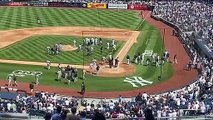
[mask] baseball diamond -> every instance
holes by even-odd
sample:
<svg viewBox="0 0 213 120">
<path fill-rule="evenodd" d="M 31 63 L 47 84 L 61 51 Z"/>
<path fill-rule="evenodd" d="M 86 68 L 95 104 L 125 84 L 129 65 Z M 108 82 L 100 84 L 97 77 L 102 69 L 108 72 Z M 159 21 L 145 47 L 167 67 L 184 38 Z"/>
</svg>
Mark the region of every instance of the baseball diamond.
<svg viewBox="0 0 213 120">
<path fill-rule="evenodd" d="M 171 120 L 213 119 L 213 42 L 213 2 L 210 0 L 171 1 L 161 0 L 143 0 L 139 1 L 131 0 L 112 0 L 108 1 L 104 0 L 68 0 L 64 1 L 52 0 L 0 0 L 0 119 L 35 120 L 85 120 L 89 119 L 94 120 Z"/>
<path fill-rule="evenodd" d="M 56 8 L 36 7 L 0 7 L 0 12 L 1 16 L 0 23 L 0 71 L 1 85 L 7 83 L 6 78 L 14 71 L 39 71 L 43 74 L 35 78 L 29 76 L 19 77 L 17 74 L 17 88 L 26 90 L 25 85 L 39 80 L 39 84 L 35 86 L 34 90 L 45 90 L 63 94 L 67 94 L 71 93 L 76 96 L 82 96 L 77 92 L 80 88 L 83 81 L 85 83 L 86 89 L 85 96 L 96 97 L 111 97 L 120 94 L 124 96 L 131 96 L 135 95 L 136 91 L 145 90 L 155 93 L 166 91 L 165 87 L 160 87 L 172 81 L 176 83 L 166 89 L 181 87 L 189 80 L 193 80 L 195 71 L 191 73 L 184 72 L 184 66 L 189 59 L 181 46 L 177 43 L 173 46 L 174 42 L 177 42 L 175 36 L 170 36 L 171 28 L 155 21 L 150 16 L 150 12 L 144 12 L 141 19 L 141 12 L 125 10 L 82 9 Z M 174 79 L 183 79 L 179 74 L 183 74 L 187 81 L 180 83 Z M 178 53 L 178 64 L 173 63 L 172 57 Z M 134 81 L 127 81 L 135 78 L 141 78 Z M 112 92 L 116 94 L 108 95 Z M 55 88 L 48 90 L 46 88 Z M 180 57 L 183 55 L 185 58 Z M 140 83 L 137 84 L 132 82 Z"/>
<path fill-rule="evenodd" d="M 39 78 L 39 85 L 58 86 L 64 88 L 79 89 L 82 79 L 86 78 L 87 91 L 123 91 L 137 89 L 145 86 L 133 87 L 132 85 L 125 81 L 125 77 L 130 77 L 137 76 L 152 82 L 147 86 L 152 86 L 153 84 L 157 84 L 169 79 L 173 74 L 173 68 L 171 62 L 152 61 L 159 56 L 163 55 L 165 51 L 163 38 L 161 36 L 162 29 L 158 29 L 146 21 L 146 18 L 141 19 L 139 13 L 134 11 L 126 11 L 77 9 L 54 8 L 8 7 L 0 7 L 0 13 L 2 13 L 2 18 L 0 21 L 1 26 L 0 47 L 0 55 L 2 66 L 1 78 L 5 79 L 12 71 L 19 70 L 41 71 L 43 73 Z M 59 66 L 64 67 L 70 66 L 78 69 L 78 74 L 76 74 L 76 78 L 71 77 L 74 82 L 70 84 L 70 80 L 66 77 L 67 73 L 63 78 L 63 71 L 59 73 L 57 70 Z M 48 54 L 46 50 L 59 44 L 62 45 L 71 45 L 77 48 L 75 50 L 56 52 L 56 55 Z M 87 46 L 84 45 L 86 39 L 97 39 L 97 45 Z M 18 77 L 18 82 L 33 82 L 34 79 L 27 77 Z M 119 58 L 119 67 L 112 62 L 112 64 L 108 60 L 110 57 Z M 126 64 L 127 59 L 126 56 L 130 57 L 131 65 Z M 86 69 L 86 75 L 83 77 L 82 69 Z M 114 44 L 114 40 L 116 43 L 116 47 L 110 45 Z M 15 16 L 11 19 L 7 20 L 10 16 Z M 95 67 L 100 65 L 100 70 Z M 11 65 L 15 66 L 13 67 L 6 68 Z M 108 49 L 109 45 L 113 48 Z M 31 65 L 36 65 L 38 66 L 31 67 Z M 48 70 L 43 68 L 47 66 Z M 162 78 L 159 80 L 159 74 Z M 49 63 L 45 63 L 48 59 Z M 99 40 L 99 39 L 101 39 L 101 45 Z"/>
</svg>

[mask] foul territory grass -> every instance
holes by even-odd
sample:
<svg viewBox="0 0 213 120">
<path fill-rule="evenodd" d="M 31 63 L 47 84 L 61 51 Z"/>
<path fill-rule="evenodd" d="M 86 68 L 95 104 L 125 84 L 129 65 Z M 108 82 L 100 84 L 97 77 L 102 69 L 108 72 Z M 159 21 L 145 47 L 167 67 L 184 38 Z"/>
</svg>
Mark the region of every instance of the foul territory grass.
<svg viewBox="0 0 213 120">
<path fill-rule="evenodd" d="M 144 52 L 146 51 L 144 50 L 153 50 L 153 52 L 158 54 L 158 55 L 162 56 L 163 52 L 165 52 L 165 50 L 162 36 L 161 35 L 160 30 L 157 29 L 153 26 L 149 24 L 147 23 L 149 22 L 144 21 L 138 28 L 139 32 L 140 30 L 141 32 L 137 40 L 138 42 L 135 44 L 133 46 L 130 50 L 128 54 L 131 56 L 129 57 L 133 59 L 133 58 L 135 54 L 140 53 L 140 54 Z M 144 66 L 146 65 L 136 64 L 135 65 L 137 69 L 136 73 L 133 75 L 138 76 L 140 76 L 149 80 L 153 81 L 158 80 L 158 76 L 161 76 L 161 80 L 157 82 L 160 82 L 166 80 L 172 76 L 173 72 L 173 68 L 171 64 L 172 63 L 169 63 L 165 62 L 165 64 L 161 66 L 157 67 L 152 65 Z M 133 63 L 134 65 L 134 61 L 132 61 Z"/>
<path fill-rule="evenodd" d="M 63 87 L 80 90 L 80 88 L 82 80 L 81 78 L 82 74 L 82 70 L 78 70 L 78 81 L 74 83 L 75 82 L 71 82 L 70 86 L 69 84 L 68 86 L 67 81 L 63 80 L 61 81 L 57 81 L 55 80 L 57 76 L 56 74 L 57 68 L 52 67 L 50 70 L 48 70 L 41 66 L 24 65 L 12 64 L 6 64 L 0 63 L 0 79 L 2 80 L 7 78 L 8 74 L 13 72 L 15 70 L 34 71 L 40 71 L 43 73 L 40 77 L 39 80 L 39 84 L 51 86 Z M 136 89 L 138 88 L 133 88 L 131 84 L 127 83 L 125 83 L 122 81 L 126 78 L 121 77 L 111 78 L 107 78 L 94 76 L 87 74 L 85 84 L 86 82 L 86 90 L 89 91 L 124 91 Z M 17 78 L 17 82 L 25 82 L 29 83 L 34 82 L 34 76 L 27 76 L 23 77 L 19 77 Z M 157 79 L 152 79 L 152 80 L 155 84 L 159 82 Z"/>
<path fill-rule="evenodd" d="M 21 60 L 30 61 L 38 61 L 43 62 L 47 60 L 50 60 L 51 62 L 60 63 L 81 64 L 82 66 L 84 60 L 84 63 L 87 64 L 90 62 L 94 59 L 99 60 L 101 60 L 102 56 L 106 57 L 110 54 L 114 55 L 115 52 L 120 50 L 120 49 L 124 43 L 120 41 L 116 41 L 117 45 L 117 47 L 116 51 L 112 51 L 112 49 L 107 50 L 107 42 L 111 43 L 112 40 L 108 39 L 102 39 L 103 45 L 103 51 L 101 54 L 101 46 L 99 45 L 95 45 L 94 48 L 93 54 L 88 56 L 85 48 L 82 52 L 77 49 L 78 50 L 70 51 L 63 51 L 57 55 L 51 55 L 47 53 L 46 48 L 48 46 L 52 47 L 56 44 L 60 43 L 63 45 L 73 45 L 73 41 L 75 40 L 76 42 L 76 46 L 77 48 L 79 44 L 83 44 L 83 37 L 65 36 L 58 35 L 54 35 L 48 36 L 50 35 L 47 35 L 43 36 L 32 36 L 24 40 L 4 48 L 0 49 L 0 58 L 5 59 Z M 83 57 L 84 54 L 84 58 Z"/>
<path fill-rule="evenodd" d="M 39 27 L 52 26 L 92 26 L 101 27 L 99 26 L 107 27 L 111 27 L 127 29 L 135 29 L 140 22 L 139 16 L 137 12 L 131 11 L 127 11 L 106 10 L 84 9 L 73 9 L 61 8 L 57 8 L 25 7 L 0 7 L 0 13 L 1 17 L 0 22 L 0 30 L 12 29 L 23 28 Z M 37 17 L 39 17 L 41 21 L 42 24 L 37 24 Z"/>
</svg>

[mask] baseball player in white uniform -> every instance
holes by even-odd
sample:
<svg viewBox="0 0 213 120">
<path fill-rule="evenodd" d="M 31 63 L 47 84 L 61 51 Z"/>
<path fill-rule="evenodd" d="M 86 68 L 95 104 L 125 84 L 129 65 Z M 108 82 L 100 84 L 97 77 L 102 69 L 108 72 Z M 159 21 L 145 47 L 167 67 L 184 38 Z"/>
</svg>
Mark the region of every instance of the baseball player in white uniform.
<svg viewBox="0 0 213 120">
<path fill-rule="evenodd" d="M 113 48 L 115 51 L 116 49 L 116 45 L 114 43 Z"/>
<path fill-rule="evenodd" d="M 107 47 L 108 51 L 110 47 L 110 43 L 108 42 L 107 42 Z"/>
<path fill-rule="evenodd" d="M 59 69 L 57 72 L 57 80 L 60 80 L 62 76 L 62 71 Z"/>
<path fill-rule="evenodd" d="M 82 45 L 80 43 L 78 48 L 80 52 L 81 50 L 82 52 Z"/>
<path fill-rule="evenodd" d="M 37 86 L 39 83 L 39 75 L 37 74 L 35 74 L 35 80 Z"/>
<path fill-rule="evenodd" d="M 8 86 L 12 86 L 11 82 L 13 79 L 12 75 L 13 76 L 14 75 L 10 74 L 8 76 Z"/>
<path fill-rule="evenodd" d="M 76 47 L 76 40 L 73 40 L 73 46 Z"/>
<path fill-rule="evenodd" d="M 51 67 L 51 62 L 47 60 L 46 62 L 47 66 L 46 66 L 49 71 Z"/>
</svg>

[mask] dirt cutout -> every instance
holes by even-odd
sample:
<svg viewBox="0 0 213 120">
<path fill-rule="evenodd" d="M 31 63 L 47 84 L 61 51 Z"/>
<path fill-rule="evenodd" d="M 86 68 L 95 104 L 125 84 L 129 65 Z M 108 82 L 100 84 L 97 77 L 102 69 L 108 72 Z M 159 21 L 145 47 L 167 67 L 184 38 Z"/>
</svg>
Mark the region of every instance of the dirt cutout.
<svg viewBox="0 0 213 120">
<path fill-rule="evenodd" d="M 123 61 L 128 52 L 132 46 L 133 44 L 137 42 L 137 38 L 141 32 L 137 31 L 132 31 L 121 29 L 111 28 L 107 28 L 87 27 L 42 27 L 40 28 L 32 28 L 20 29 L 10 30 L 0 31 L 1 36 L 0 37 L 0 48 L 3 48 L 9 45 L 13 44 L 26 38 L 35 35 L 69 35 L 73 36 L 90 37 L 96 37 L 113 39 L 118 40 L 125 41 L 125 43 L 123 47 L 116 56 L 117 58 L 118 56 L 120 61 Z M 104 77 L 120 76 L 124 76 L 128 75 L 126 73 L 129 75 L 134 73 L 136 71 L 134 66 L 133 65 L 129 66 L 121 62 L 118 64 L 122 64 L 117 68 L 112 70 L 115 72 L 110 71 L 113 69 L 107 69 L 105 66 L 100 66 L 100 70 L 101 72 L 97 75 Z M 0 59 L 1 64 L 2 63 L 11 63 L 20 64 L 37 65 L 41 65 L 45 67 L 46 63 L 27 61 L 6 60 Z M 68 51 L 75 50 L 78 48 L 68 45 L 64 45 L 64 51 Z M 76 65 L 71 65 L 72 67 L 87 69 L 85 70 L 89 71 L 88 66 Z M 51 66 L 56 66 L 59 64 L 57 63 L 52 63 Z M 69 64 L 62 64 L 62 66 L 66 66 Z"/>
</svg>

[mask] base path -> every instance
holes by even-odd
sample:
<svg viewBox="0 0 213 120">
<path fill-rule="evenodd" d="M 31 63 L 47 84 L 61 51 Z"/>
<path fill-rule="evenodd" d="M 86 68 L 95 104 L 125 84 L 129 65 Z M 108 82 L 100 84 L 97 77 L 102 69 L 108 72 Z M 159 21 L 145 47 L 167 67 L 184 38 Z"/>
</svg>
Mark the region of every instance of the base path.
<svg viewBox="0 0 213 120">
<path fill-rule="evenodd" d="M 178 60 L 178 64 L 173 64 L 174 71 L 174 75 L 168 80 L 155 85 L 145 87 L 141 89 L 131 90 L 133 91 L 129 91 L 115 92 L 117 91 L 111 92 L 86 92 L 84 96 L 85 97 L 106 98 L 111 98 L 118 97 L 120 94 L 124 97 L 130 97 L 134 96 L 138 94 L 138 92 L 146 92 L 150 94 L 154 94 L 173 90 L 178 89 L 186 85 L 191 83 L 192 81 L 196 79 L 197 74 L 196 70 L 189 71 L 191 72 L 184 70 L 184 69 L 186 65 L 189 61 L 190 59 L 185 50 L 183 46 L 180 42 L 176 36 L 172 36 L 172 30 L 174 29 L 165 24 L 159 21 L 155 20 L 148 16 L 150 16 L 150 12 L 145 12 L 143 13 L 147 15 L 146 19 L 149 23 L 160 29 L 163 36 L 163 29 L 161 28 L 165 28 L 164 41 L 165 46 L 166 48 L 170 53 L 171 57 L 173 57 L 176 53 Z M 59 94 L 71 96 L 81 96 L 77 90 L 73 90 L 66 88 L 59 88 L 56 86 L 51 86 L 37 85 L 39 86 L 35 86 L 35 90 L 42 91 L 46 91 L 52 93 L 54 92 Z M 29 84 L 27 83 L 19 83 L 18 88 L 19 89 L 21 89 L 29 91 Z M 4 85 L 8 82 L 6 81 L 0 81 L 0 85 Z"/>
</svg>

